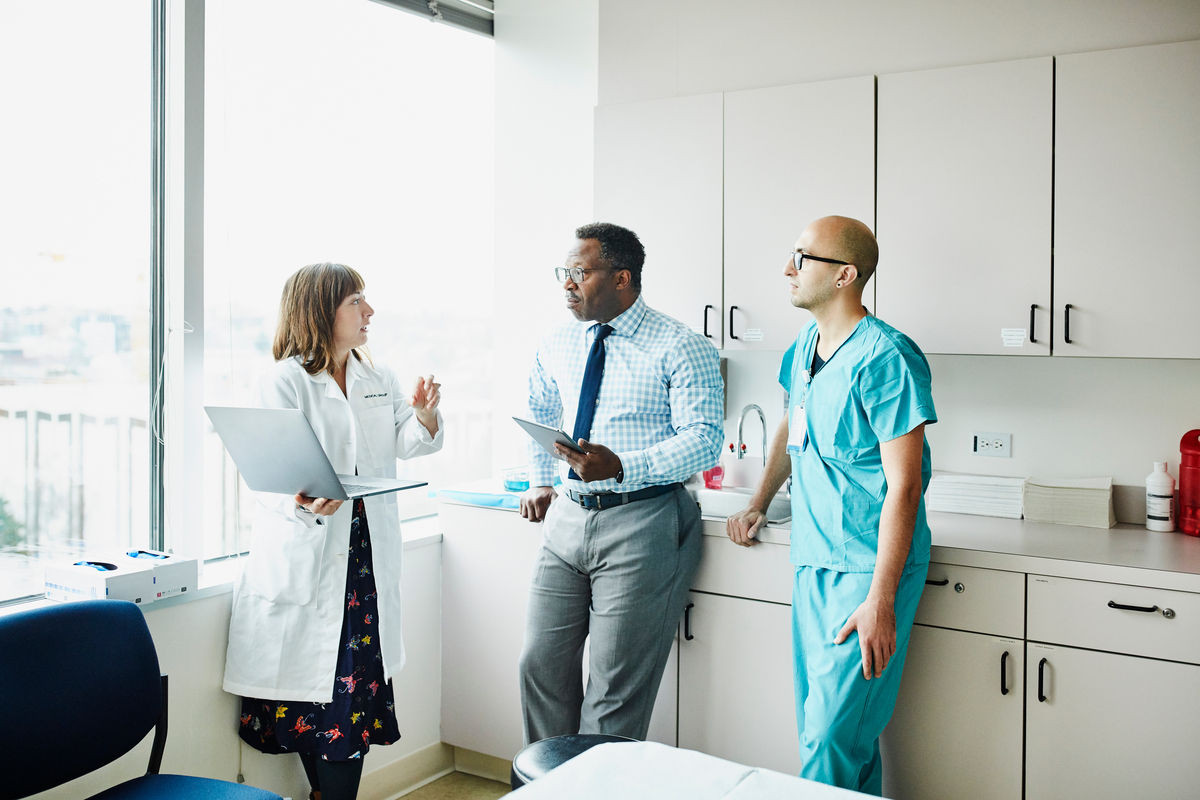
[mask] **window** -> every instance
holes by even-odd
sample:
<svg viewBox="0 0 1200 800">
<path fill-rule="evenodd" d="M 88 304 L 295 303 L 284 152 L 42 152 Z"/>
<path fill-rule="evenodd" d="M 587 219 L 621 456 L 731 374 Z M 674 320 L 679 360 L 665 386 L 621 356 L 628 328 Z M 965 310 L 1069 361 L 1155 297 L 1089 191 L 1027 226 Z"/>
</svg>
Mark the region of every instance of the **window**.
<svg viewBox="0 0 1200 800">
<path fill-rule="evenodd" d="M 428 480 L 432 489 L 445 481 L 483 477 L 490 472 L 490 373 L 481 345 L 489 340 L 493 261 L 493 40 L 375 3 L 338 0 L 209 0 L 206 5 L 204 403 L 251 404 L 258 375 L 271 363 L 270 348 L 284 279 L 301 266 L 318 261 L 345 262 L 364 275 L 367 298 L 376 311 L 368 347 L 375 361 L 393 368 L 406 388 L 430 372 L 443 384 L 446 440 L 443 452 L 399 465 L 400 475 Z M 204 494 L 223 501 L 205 503 L 204 552 L 207 557 L 246 549 L 251 499 L 211 430 L 204 446 Z M 433 510 L 428 491 L 402 493 L 402 513 L 409 517 Z"/>
<path fill-rule="evenodd" d="M 151 80 L 150 3 L 98 4 L 82 0 L 0 3 L 0 103 L 5 119 L 0 136 L 0 454 L 0 600 L 43 591 L 38 559 L 75 557 L 84 548 L 119 548 L 147 542 L 149 521 L 149 415 Z"/>
<path fill-rule="evenodd" d="M 195 514 L 167 513 L 166 547 L 211 558 L 248 549 L 249 497 L 199 408 L 204 403 L 249 403 L 257 373 L 267 365 L 282 280 L 301 265 L 321 260 L 340 260 L 363 272 L 375 315 L 370 352 L 408 382 L 432 371 L 445 388 L 446 450 L 401 467 L 401 473 L 439 483 L 481 477 L 490 471 L 489 367 L 479 355 L 491 329 L 493 179 L 492 40 L 366 0 L 209 0 L 205 5 L 204 96 L 185 100 L 203 107 L 203 258 L 187 262 L 182 280 L 168 278 L 163 318 L 179 319 L 179 309 L 204 309 L 166 335 L 167 432 L 151 430 L 151 340 L 164 319 L 152 319 L 152 3 L 97 4 L 79 0 L 0 4 L 0 104 L 7 120 L 0 134 L 0 474 L 0 600 L 42 592 L 40 561 L 151 543 L 150 495 L 159 489 L 150 468 L 151 437 L 168 436 L 168 505 L 183 492 L 199 495 Z M 177 255 L 184 217 L 167 198 L 169 250 Z M 181 418 L 202 429 L 196 448 L 171 439 Z M 432 509 L 430 496 L 410 491 L 404 512 L 415 517 Z M 203 387 L 184 402 L 183 384 Z M 169 181 L 179 153 L 166 160 Z M 175 68 L 164 79 L 181 82 Z"/>
</svg>

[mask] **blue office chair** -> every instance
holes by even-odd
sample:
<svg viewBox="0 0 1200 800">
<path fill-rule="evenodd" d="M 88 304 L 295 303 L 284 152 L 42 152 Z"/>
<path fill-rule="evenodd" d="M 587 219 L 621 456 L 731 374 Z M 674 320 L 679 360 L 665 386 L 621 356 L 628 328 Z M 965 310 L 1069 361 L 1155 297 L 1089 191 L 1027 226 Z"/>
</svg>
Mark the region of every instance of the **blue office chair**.
<svg viewBox="0 0 1200 800">
<path fill-rule="evenodd" d="M 222 800 L 281 800 L 279 795 L 254 787 L 204 778 L 159 773 L 167 732 L 167 677 L 160 674 L 155 647 L 141 610 L 131 602 L 93 599 L 0 616 L 0 800 L 23 798 L 90 773 L 129 752 L 153 729 L 155 733 L 147 773 L 93 796 L 95 800 L 150 800 L 156 798 Z"/>
</svg>

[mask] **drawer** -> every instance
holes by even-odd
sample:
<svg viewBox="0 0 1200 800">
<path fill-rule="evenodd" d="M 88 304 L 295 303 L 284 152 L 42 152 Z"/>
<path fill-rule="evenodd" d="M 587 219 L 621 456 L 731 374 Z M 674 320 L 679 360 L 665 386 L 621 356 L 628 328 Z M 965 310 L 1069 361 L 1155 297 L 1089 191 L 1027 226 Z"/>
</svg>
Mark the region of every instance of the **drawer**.
<svg viewBox="0 0 1200 800">
<path fill-rule="evenodd" d="M 1035 575 L 1030 574 L 1028 586 L 1028 640 L 1200 664 L 1200 594 L 1127 585 Z"/>
<path fill-rule="evenodd" d="M 692 582 L 692 589 L 697 591 L 786 604 L 791 602 L 795 568 L 790 563 L 790 550 L 787 545 L 763 542 L 747 548 L 736 545 L 725 536 L 704 535 L 702 556 L 698 570 Z"/>
<path fill-rule="evenodd" d="M 1025 621 L 1025 574 L 997 570 L 956 566 L 934 562 L 930 564 L 925 587 L 916 616 L 916 622 L 935 626 L 1024 639 Z"/>
</svg>

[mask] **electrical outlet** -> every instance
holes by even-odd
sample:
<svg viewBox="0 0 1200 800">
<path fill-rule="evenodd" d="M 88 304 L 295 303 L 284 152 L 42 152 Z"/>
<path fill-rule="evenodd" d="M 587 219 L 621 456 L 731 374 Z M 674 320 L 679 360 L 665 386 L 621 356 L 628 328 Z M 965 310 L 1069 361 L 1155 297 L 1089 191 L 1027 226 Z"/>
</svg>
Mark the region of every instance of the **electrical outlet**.
<svg viewBox="0 0 1200 800">
<path fill-rule="evenodd" d="M 977 432 L 973 434 L 972 452 L 977 455 L 993 457 L 1011 457 L 1012 434 L 1008 433 L 984 432 Z"/>
</svg>

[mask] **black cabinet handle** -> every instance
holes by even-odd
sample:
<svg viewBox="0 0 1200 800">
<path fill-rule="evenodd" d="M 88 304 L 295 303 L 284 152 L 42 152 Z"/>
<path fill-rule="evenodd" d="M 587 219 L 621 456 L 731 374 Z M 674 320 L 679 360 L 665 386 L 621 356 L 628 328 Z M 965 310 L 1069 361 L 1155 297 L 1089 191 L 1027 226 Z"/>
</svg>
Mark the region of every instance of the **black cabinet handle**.
<svg viewBox="0 0 1200 800">
<path fill-rule="evenodd" d="M 685 606 L 684 613 L 684 639 L 691 642 L 694 638 L 690 628 L 690 610 L 694 607 L 694 603 L 689 603 Z"/>
<path fill-rule="evenodd" d="M 730 339 L 740 339 L 733 332 L 733 312 L 739 307 L 735 305 L 731 305 L 729 311 L 729 324 L 728 329 Z"/>
<path fill-rule="evenodd" d="M 708 338 L 713 338 L 708 329 L 708 323 L 709 311 L 715 307 L 709 303 L 704 306 L 703 317 L 703 335 Z"/>
<path fill-rule="evenodd" d="M 934 580 L 926 579 L 925 582 L 926 585 L 939 586 L 945 586 L 949 584 L 949 578 L 944 578 L 940 580 Z"/>
<path fill-rule="evenodd" d="M 1001 661 L 1000 680 L 1000 690 L 1002 695 L 1006 695 L 1010 692 L 1007 686 L 1007 659 L 1009 658 L 1009 654 L 1006 650 L 1002 655 Z"/>
<path fill-rule="evenodd" d="M 1048 699 L 1044 692 L 1044 668 L 1047 663 L 1048 659 L 1043 658 L 1039 661 L 1038 672 L 1038 702 L 1044 702 Z"/>
<path fill-rule="evenodd" d="M 1030 343 L 1037 343 L 1037 339 L 1035 337 L 1035 312 L 1038 306 L 1035 304 L 1031 304 L 1030 308 L 1029 325 L 1029 329 L 1028 333 Z"/>
<path fill-rule="evenodd" d="M 1064 341 L 1068 344 L 1073 344 L 1070 335 L 1069 324 L 1070 312 L 1072 308 L 1072 304 L 1066 304 L 1064 307 Z"/>
<path fill-rule="evenodd" d="M 1121 604 L 1110 600 L 1107 604 L 1108 607 L 1113 609 L 1134 611 L 1148 613 L 1153 613 L 1158 611 L 1159 607 L 1156 605 L 1145 607 L 1147 606 L 1137 606 Z"/>
</svg>

